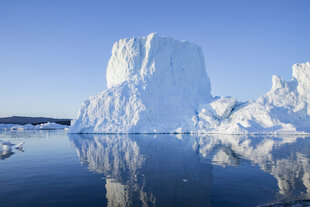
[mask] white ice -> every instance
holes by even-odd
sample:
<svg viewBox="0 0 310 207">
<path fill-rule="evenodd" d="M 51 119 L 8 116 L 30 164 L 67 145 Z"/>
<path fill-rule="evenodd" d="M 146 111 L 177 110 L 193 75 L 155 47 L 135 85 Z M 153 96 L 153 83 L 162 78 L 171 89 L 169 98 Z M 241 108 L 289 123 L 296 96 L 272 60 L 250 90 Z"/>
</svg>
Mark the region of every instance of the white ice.
<svg viewBox="0 0 310 207">
<path fill-rule="evenodd" d="M 24 142 L 20 142 L 20 143 L 16 145 L 11 143 L 12 142 L 7 141 L 4 141 L 0 140 L 0 156 L 3 155 L 11 153 L 12 149 L 12 147 L 16 149 L 22 149 L 22 146 L 26 143 Z M 14 146 L 16 147 L 13 147 Z"/>
<path fill-rule="evenodd" d="M 66 129 L 67 127 L 68 126 L 64 125 L 53 123 L 48 122 L 48 123 L 36 125 L 28 124 L 24 125 L 12 124 L 0 124 L 0 130 L 10 130 L 14 131 L 15 130 L 19 131 L 26 130 L 49 130 L 62 129 Z"/>
<path fill-rule="evenodd" d="M 123 39 L 114 44 L 106 75 L 108 89 L 91 97 L 82 104 L 77 117 L 70 128 L 70 133 L 210 133 L 233 134 L 283 134 L 310 133 L 310 72 L 310 63 L 297 64 L 293 66 L 293 76 L 291 81 L 285 81 L 277 76 L 272 77 L 272 89 L 255 101 L 249 101 L 242 103 L 231 97 L 212 97 L 210 82 L 205 67 L 204 56 L 200 47 L 194 44 L 184 41 L 178 41 L 168 37 L 162 37 L 153 33 L 146 37 Z"/>
</svg>

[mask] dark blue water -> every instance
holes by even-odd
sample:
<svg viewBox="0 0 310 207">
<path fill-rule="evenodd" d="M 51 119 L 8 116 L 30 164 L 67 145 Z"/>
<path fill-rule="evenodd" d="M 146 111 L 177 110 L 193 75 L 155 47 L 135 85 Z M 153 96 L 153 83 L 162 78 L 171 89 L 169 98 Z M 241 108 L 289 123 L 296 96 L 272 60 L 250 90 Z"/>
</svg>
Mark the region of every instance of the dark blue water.
<svg viewBox="0 0 310 207">
<path fill-rule="evenodd" d="M 255 206 L 306 199 L 310 199 L 310 138 L 294 136 L 278 137 L 256 137 L 217 135 L 212 136 L 170 135 L 69 135 L 64 131 L 32 131 L 14 132 L 0 131 L 0 139 L 16 143 L 26 141 L 23 151 L 13 150 L 12 154 L 0 157 L 0 207 L 13 206 L 111 206 Z"/>
</svg>

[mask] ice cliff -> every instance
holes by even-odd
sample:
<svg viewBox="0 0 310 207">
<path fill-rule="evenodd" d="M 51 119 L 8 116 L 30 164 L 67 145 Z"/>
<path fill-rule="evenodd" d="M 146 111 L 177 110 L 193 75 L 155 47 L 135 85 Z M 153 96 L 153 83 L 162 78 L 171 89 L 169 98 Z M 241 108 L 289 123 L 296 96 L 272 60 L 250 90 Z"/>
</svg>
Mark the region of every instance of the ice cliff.
<svg viewBox="0 0 310 207">
<path fill-rule="evenodd" d="M 168 37 L 162 37 L 153 32 L 148 37 L 124 39 L 120 40 L 114 44 L 111 57 L 108 64 L 106 77 L 108 89 L 91 97 L 82 104 L 77 118 L 73 121 L 70 129 L 70 133 L 207 133 L 243 134 L 254 133 L 268 134 L 281 133 L 302 133 L 309 132 L 310 116 L 310 63 L 298 64 L 293 66 L 293 79 L 287 82 L 275 75 L 272 80 L 273 85 L 271 90 L 256 101 L 250 101 L 242 103 L 231 97 L 212 97 L 210 82 L 205 67 L 204 58 L 201 47 L 185 41 L 178 41 Z"/>
<path fill-rule="evenodd" d="M 153 133 L 172 132 L 179 130 L 188 131 L 194 127 L 191 118 L 195 112 L 198 103 L 208 102 L 211 98 L 210 89 L 210 82 L 206 72 L 203 54 L 201 48 L 191 43 L 177 41 L 167 37 L 161 37 L 153 33 L 146 37 L 140 38 L 123 39 L 115 43 L 112 50 L 112 56 L 108 64 L 107 73 L 107 81 L 108 89 L 92 97 L 83 104 L 76 120 L 71 127 L 71 132 L 86 133 L 120 133 L 127 132 L 132 133 L 149 132 Z"/>
</svg>

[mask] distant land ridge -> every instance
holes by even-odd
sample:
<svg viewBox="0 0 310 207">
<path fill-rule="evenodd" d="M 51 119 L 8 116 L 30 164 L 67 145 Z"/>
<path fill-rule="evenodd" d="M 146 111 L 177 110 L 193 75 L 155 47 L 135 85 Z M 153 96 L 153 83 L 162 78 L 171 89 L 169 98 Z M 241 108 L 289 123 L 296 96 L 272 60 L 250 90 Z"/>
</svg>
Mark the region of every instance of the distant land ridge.
<svg viewBox="0 0 310 207">
<path fill-rule="evenodd" d="M 49 122 L 53 122 L 55 123 L 69 126 L 71 121 L 71 119 L 60 119 L 41 117 L 29 117 L 17 116 L 14 116 L 10 117 L 6 117 L 0 118 L 0 124 L 18 124 L 22 125 L 29 124 L 36 125 Z"/>
</svg>

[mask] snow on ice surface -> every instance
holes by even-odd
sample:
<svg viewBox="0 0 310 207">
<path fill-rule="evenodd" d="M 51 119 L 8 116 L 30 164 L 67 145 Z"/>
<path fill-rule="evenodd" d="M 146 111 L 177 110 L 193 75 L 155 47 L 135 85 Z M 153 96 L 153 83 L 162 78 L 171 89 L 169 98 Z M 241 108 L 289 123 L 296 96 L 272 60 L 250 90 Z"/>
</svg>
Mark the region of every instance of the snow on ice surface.
<svg viewBox="0 0 310 207">
<path fill-rule="evenodd" d="M 108 89 L 91 97 L 82 104 L 77 119 L 73 121 L 70 129 L 70 133 L 201 133 L 252 134 L 310 133 L 310 105 L 310 63 L 297 64 L 293 66 L 293 80 L 286 82 L 276 75 L 272 79 L 273 86 L 271 90 L 256 101 L 250 101 L 242 103 L 231 97 L 212 97 L 210 82 L 205 67 L 204 58 L 201 47 L 185 41 L 178 41 L 168 37 L 162 37 L 152 32 L 148 37 L 123 39 L 115 43 L 112 50 L 112 55 L 109 61 L 106 75 Z"/>
<path fill-rule="evenodd" d="M 272 83 L 272 89 L 264 95 L 259 98 L 256 102 L 251 103 L 232 114 L 231 118 L 234 123 L 238 123 L 248 132 L 277 133 L 310 132 L 310 105 L 310 62 L 306 63 L 293 65 L 293 75 L 292 80 L 287 82 L 276 76 L 273 76 Z"/>
</svg>

